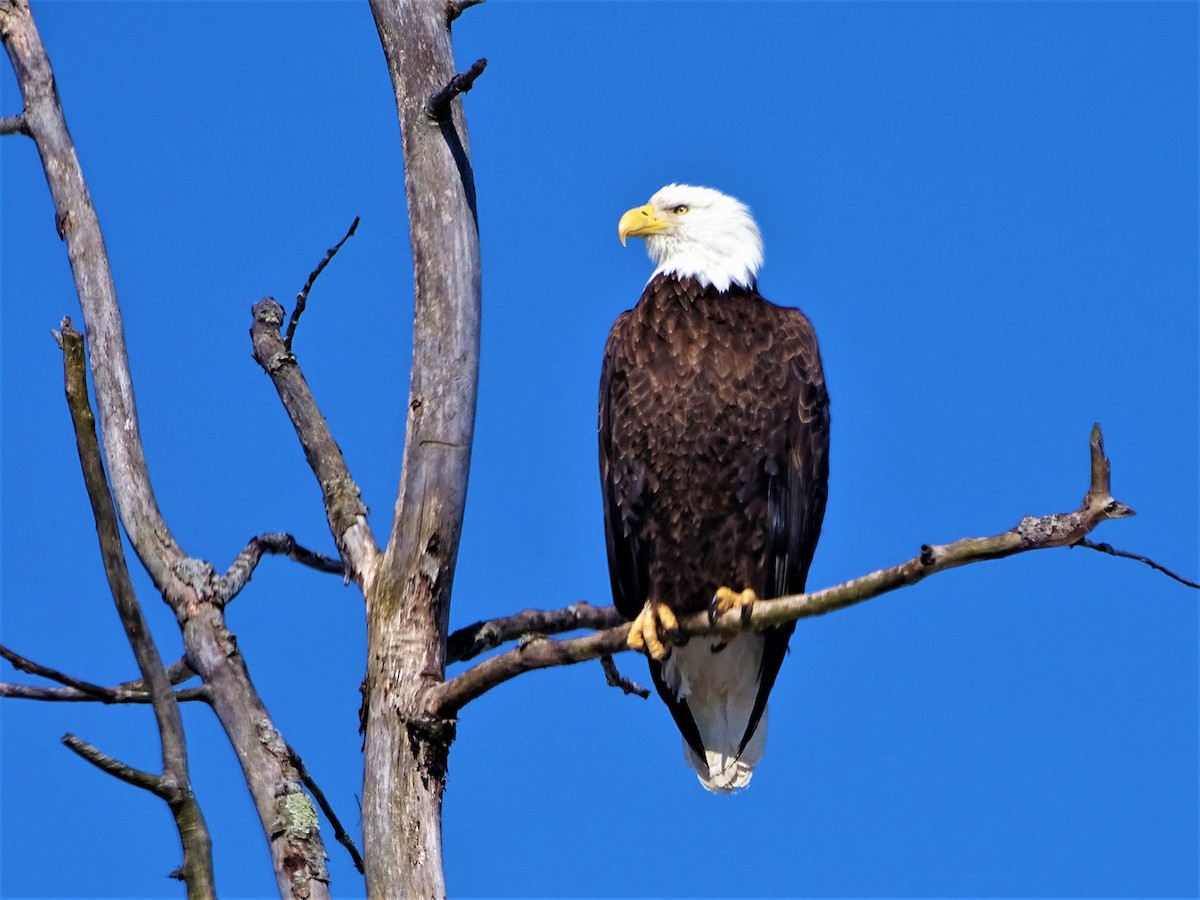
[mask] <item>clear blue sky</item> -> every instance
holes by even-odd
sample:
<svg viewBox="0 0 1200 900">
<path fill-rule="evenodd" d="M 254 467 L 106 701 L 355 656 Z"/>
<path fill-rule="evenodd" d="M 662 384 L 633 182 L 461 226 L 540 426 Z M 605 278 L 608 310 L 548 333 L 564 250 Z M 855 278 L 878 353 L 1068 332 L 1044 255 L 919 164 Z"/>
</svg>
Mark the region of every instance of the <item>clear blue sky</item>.
<svg viewBox="0 0 1200 900">
<path fill-rule="evenodd" d="M 1000 532 L 1028 515 L 1074 509 L 1087 485 L 1087 431 L 1100 420 L 1114 466 L 1114 493 L 1139 513 L 1094 535 L 1198 576 L 1197 5 L 1190 3 L 490 3 L 466 13 L 455 28 L 459 68 L 484 55 L 490 66 L 466 99 L 485 263 L 483 361 L 474 467 L 451 621 L 457 625 L 523 608 L 609 602 L 594 448 L 596 385 L 608 325 L 635 300 L 651 268 L 640 245 L 618 245 L 616 219 L 669 180 L 715 185 L 752 205 L 767 242 L 762 292 L 807 310 L 821 337 L 834 413 L 830 507 L 810 584 L 826 586 L 912 556 L 922 543 Z M 898 594 L 800 625 L 773 697 L 768 750 L 750 791 L 731 799 L 705 795 L 684 763 L 667 711 L 605 687 L 598 663 L 523 676 L 465 709 L 452 753 L 444 822 L 448 883 L 455 896 L 1196 895 L 1198 887 L 1198 595 L 1143 567 L 1083 550 L 1058 550 L 949 572 Z M 270 383 L 249 357 L 250 305 L 269 293 L 289 306 L 312 266 L 358 214 L 363 225 L 315 288 L 295 349 L 384 536 L 397 486 L 406 394 L 411 290 L 397 130 L 385 67 L 366 3 L 40 3 L 34 6 L 108 243 L 127 326 L 142 427 L 158 498 L 183 548 L 223 569 L 254 533 L 286 529 L 312 548 L 332 552 L 317 489 Z M 105 684 L 136 674 L 106 591 L 61 391 L 60 357 L 49 331 L 78 306 L 32 144 L 2 139 L 2 642 L 37 660 Z M 136 766 L 156 767 L 158 750 L 148 709 L 2 703 L 0 890 L 5 896 L 176 896 L 177 841 L 163 803 L 94 771 L 57 743 L 69 730 Z M 357 715 L 365 645 L 361 598 L 338 580 L 268 558 L 228 614 L 256 684 L 279 725 L 356 833 L 361 774 Z M 206 707 L 186 708 L 195 787 L 212 831 L 222 896 L 272 896 L 266 849 L 231 750 Z M 143 576 L 139 593 L 168 659 L 179 655 L 177 629 Z M 336 896 L 357 896 L 363 885 L 326 829 Z M 19 111 L 11 73 L 2 65 L 0 114 Z M 626 654 L 621 669 L 644 681 L 644 663 Z"/>
</svg>

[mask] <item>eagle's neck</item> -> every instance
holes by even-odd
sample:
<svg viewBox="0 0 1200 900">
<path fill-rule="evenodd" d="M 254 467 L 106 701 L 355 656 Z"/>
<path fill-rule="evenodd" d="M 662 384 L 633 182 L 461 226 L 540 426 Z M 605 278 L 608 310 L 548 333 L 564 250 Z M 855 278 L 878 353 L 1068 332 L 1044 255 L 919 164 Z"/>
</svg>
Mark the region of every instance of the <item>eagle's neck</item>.
<svg viewBox="0 0 1200 900">
<path fill-rule="evenodd" d="M 762 243 L 757 228 L 747 215 L 744 222 L 739 220 L 699 231 L 691 226 L 687 238 L 668 232 L 649 236 L 646 241 L 648 253 L 657 265 L 652 276 L 673 275 L 681 279 L 693 279 L 703 287 L 711 286 L 722 292 L 737 287 L 752 289 L 763 260 Z"/>
</svg>

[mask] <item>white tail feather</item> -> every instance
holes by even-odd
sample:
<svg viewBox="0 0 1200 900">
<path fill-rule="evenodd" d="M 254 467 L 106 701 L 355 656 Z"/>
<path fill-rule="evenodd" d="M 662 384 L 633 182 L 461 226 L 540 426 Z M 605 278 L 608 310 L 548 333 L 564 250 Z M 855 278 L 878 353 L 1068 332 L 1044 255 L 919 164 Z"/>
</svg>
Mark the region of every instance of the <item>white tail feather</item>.
<svg viewBox="0 0 1200 900">
<path fill-rule="evenodd" d="M 662 674 L 667 685 L 679 699 L 685 699 L 699 730 L 706 758 L 702 760 L 684 740 L 683 748 L 685 758 L 707 791 L 730 792 L 747 786 L 765 749 L 767 717 L 765 711 L 753 736 L 739 758 L 738 751 L 757 696 L 765 640 L 761 635 L 743 634 L 733 638 L 723 650 L 713 653 L 709 641 L 694 639 L 685 646 L 673 648 L 670 658 L 663 663 Z"/>
</svg>

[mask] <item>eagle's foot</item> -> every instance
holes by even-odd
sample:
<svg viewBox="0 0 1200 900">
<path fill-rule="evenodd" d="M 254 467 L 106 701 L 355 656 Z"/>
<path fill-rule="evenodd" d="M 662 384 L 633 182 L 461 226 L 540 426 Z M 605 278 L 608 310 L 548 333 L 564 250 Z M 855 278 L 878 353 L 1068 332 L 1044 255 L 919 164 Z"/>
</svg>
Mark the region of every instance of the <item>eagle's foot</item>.
<svg viewBox="0 0 1200 900">
<path fill-rule="evenodd" d="M 740 609 L 742 625 L 749 623 L 753 605 L 758 599 L 756 592 L 752 589 L 747 588 L 739 593 L 726 586 L 721 586 L 717 590 L 708 606 L 708 614 L 710 623 L 715 622 L 719 616 L 731 610 Z"/>
<path fill-rule="evenodd" d="M 653 659 L 660 661 L 668 656 L 670 649 L 664 645 L 664 638 L 678 643 L 678 620 L 670 608 L 663 604 L 649 599 L 631 625 L 626 644 L 632 649 L 644 652 Z"/>
</svg>

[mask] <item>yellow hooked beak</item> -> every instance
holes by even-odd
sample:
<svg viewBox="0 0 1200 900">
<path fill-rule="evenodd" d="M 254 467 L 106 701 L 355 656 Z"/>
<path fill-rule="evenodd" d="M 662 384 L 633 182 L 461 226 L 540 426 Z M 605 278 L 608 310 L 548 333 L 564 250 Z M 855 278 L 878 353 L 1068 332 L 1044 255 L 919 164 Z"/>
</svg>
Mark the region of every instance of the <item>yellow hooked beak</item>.
<svg viewBox="0 0 1200 900">
<path fill-rule="evenodd" d="M 658 217 L 654 209 L 650 204 L 628 210 L 620 219 L 618 225 L 618 235 L 623 247 L 628 236 L 640 237 L 660 233 L 670 227 L 670 223 Z"/>
</svg>

